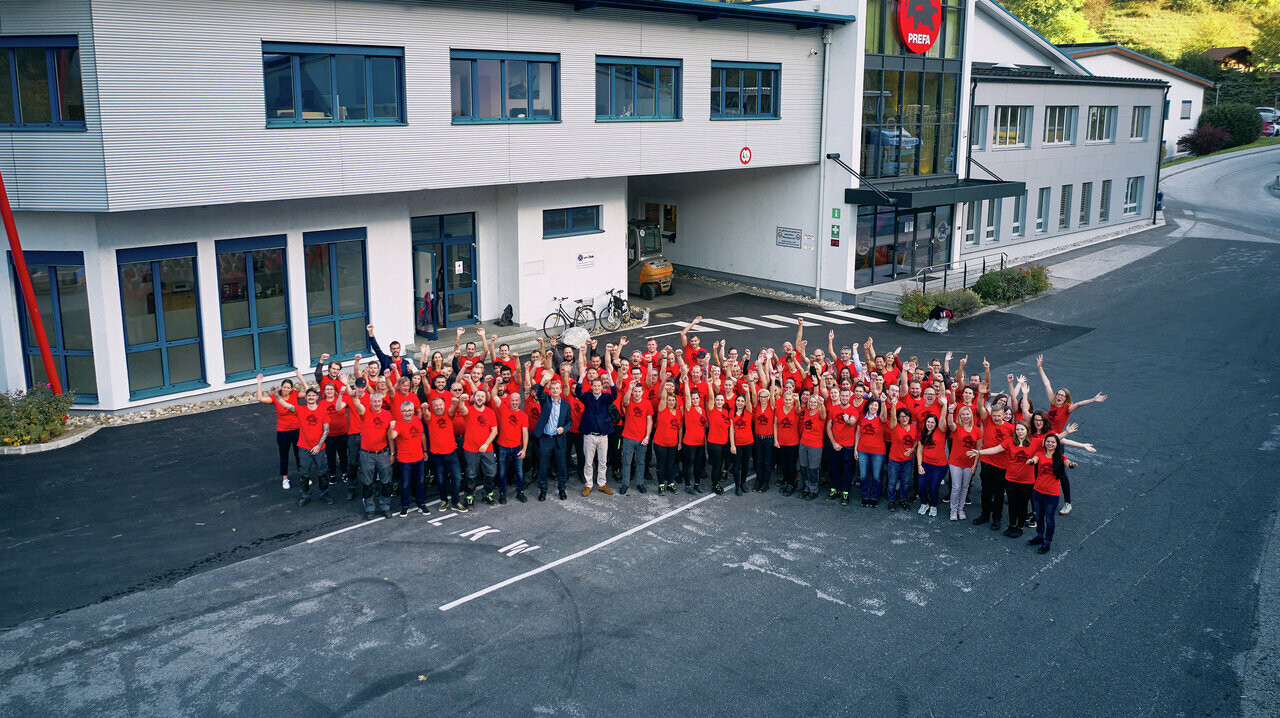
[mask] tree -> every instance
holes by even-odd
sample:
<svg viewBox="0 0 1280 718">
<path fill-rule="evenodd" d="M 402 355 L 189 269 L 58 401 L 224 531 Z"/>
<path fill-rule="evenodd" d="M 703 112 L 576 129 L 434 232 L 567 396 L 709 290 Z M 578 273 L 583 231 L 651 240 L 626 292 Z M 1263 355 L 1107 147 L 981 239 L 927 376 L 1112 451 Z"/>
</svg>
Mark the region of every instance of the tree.
<svg viewBox="0 0 1280 718">
<path fill-rule="evenodd" d="M 1085 0 L 1005 0 L 1003 6 L 1054 44 L 1097 41 L 1102 38 L 1091 27 L 1083 11 Z"/>
<path fill-rule="evenodd" d="M 1253 60 L 1258 68 L 1280 69 L 1280 5 L 1274 4 L 1267 9 L 1259 12 L 1254 16 L 1252 22 L 1259 35 L 1252 46 L 1253 54 Z"/>
</svg>

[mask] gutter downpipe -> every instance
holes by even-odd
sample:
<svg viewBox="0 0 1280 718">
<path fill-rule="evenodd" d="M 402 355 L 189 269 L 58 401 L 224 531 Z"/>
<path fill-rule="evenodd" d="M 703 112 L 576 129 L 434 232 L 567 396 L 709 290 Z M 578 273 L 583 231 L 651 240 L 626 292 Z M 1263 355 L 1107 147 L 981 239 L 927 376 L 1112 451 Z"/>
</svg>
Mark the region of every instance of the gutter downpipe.
<svg viewBox="0 0 1280 718">
<path fill-rule="evenodd" d="M 817 218 L 817 224 L 815 230 L 815 282 L 814 291 L 815 299 L 821 299 L 822 266 L 823 246 L 821 229 L 825 221 L 825 205 L 826 177 L 825 160 L 827 153 L 828 114 L 829 98 L 831 29 L 827 28 L 822 31 L 823 55 L 823 76 L 822 105 L 820 121 L 819 184 Z"/>
<path fill-rule="evenodd" d="M 1165 126 L 1167 112 L 1163 109 L 1167 106 L 1168 99 L 1167 98 L 1170 87 L 1167 83 L 1163 93 L 1164 99 L 1161 106 L 1162 110 L 1160 128 L 1160 139 L 1159 146 L 1160 150 L 1157 154 L 1155 170 L 1155 185 L 1153 197 L 1152 224 L 1157 224 L 1157 212 L 1156 207 L 1160 192 L 1161 161 L 1164 155 L 1164 138 L 1163 133 Z M 1176 149 L 1176 139 L 1175 141 L 1175 151 Z"/>
</svg>

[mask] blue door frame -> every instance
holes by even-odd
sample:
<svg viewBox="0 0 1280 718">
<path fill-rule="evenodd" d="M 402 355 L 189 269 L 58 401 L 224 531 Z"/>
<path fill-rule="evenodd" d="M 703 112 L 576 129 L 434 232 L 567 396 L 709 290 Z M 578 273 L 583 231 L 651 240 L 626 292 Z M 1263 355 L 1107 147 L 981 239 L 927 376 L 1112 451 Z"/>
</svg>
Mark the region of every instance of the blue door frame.
<svg viewBox="0 0 1280 718">
<path fill-rule="evenodd" d="M 229 373 L 225 375 L 227 382 L 250 378 L 259 373 L 267 375 L 293 372 L 292 364 L 282 364 L 263 367 L 262 362 L 259 335 L 265 332 L 285 330 L 287 357 L 292 358 L 292 344 L 289 330 L 288 281 L 288 264 L 284 235 L 219 241 L 215 245 L 217 254 L 243 254 L 249 315 L 249 325 L 245 328 L 221 331 L 223 339 L 252 335 L 255 368 L 245 371 Z M 281 252 L 282 269 L 285 279 L 285 320 L 284 324 L 263 326 L 259 325 L 257 307 L 257 287 L 255 277 L 254 261 L 256 253 L 276 250 Z M 223 277 L 219 276 L 219 283 L 223 283 Z"/>
<path fill-rule="evenodd" d="M 433 310 L 438 313 L 439 328 L 452 328 L 477 324 L 478 320 L 479 294 L 478 255 L 474 230 L 474 213 L 470 213 L 471 235 L 445 236 L 445 218 L 453 215 L 441 215 L 413 218 L 417 222 L 435 220 L 441 224 L 431 239 L 412 240 L 413 252 L 430 252 L 433 258 L 432 265 L 436 271 L 436 277 L 433 281 L 433 289 L 435 293 Z M 448 279 L 454 267 L 447 266 L 450 247 L 469 246 L 471 261 L 471 286 L 457 289 L 448 289 Z M 421 321 L 426 304 L 423 297 L 418 296 L 417 262 L 413 261 L 415 275 L 413 288 L 415 313 L 415 326 L 418 332 L 433 339 L 430 332 L 423 329 L 430 329 L 430 321 Z M 450 321 L 448 314 L 450 298 L 468 294 L 472 310 L 471 316 L 465 319 Z"/>
<path fill-rule="evenodd" d="M 68 392 L 75 387 L 69 386 L 66 363 L 66 356 L 93 357 L 93 350 L 70 350 L 64 348 L 61 306 L 59 293 L 58 270 L 84 273 L 83 254 L 79 252 L 47 252 L 29 251 L 24 253 L 29 268 L 44 266 L 48 272 L 50 280 L 52 326 L 46 328 L 46 333 L 61 384 Z M 16 293 L 21 341 L 27 360 L 23 362 L 26 381 L 29 388 L 34 386 L 30 357 L 37 357 L 41 354 L 38 346 L 30 346 L 34 343 L 28 333 L 27 311 L 22 293 Z M 77 403 L 98 403 L 97 393 L 73 393 L 73 400 Z M 10 261 L 16 284 L 17 274 L 10 254 Z"/>
<path fill-rule="evenodd" d="M 124 313 L 125 288 L 122 276 L 120 283 L 120 294 L 126 354 L 160 349 L 162 382 L 160 386 L 137 390 L 130 390 L 130 400 L 136 400 L 207 387 L 202 338 L 203 334 L 199 298 L 199 282 L 196 249 L 194 243 L 188 244 L 117 250 L 117 274 L 124 264 L 148 264 L 151 278 L 151 298 L 157 329 L 157 340 L 138 344 L 131 344 L 128 334 L 128 323 Z M 196 336 L 191 339 L 168 340 L 166 333 L 163 286 L 161 278 L 161 262 L 170 259 L 189 259 L 192 263 L 192 281 L 195 298 Z M 183 382 L 172 383 L 169 362 L 169 350 L 174 347 L 193 344 L 199 345 L 200 378 Z"/>
</svg>

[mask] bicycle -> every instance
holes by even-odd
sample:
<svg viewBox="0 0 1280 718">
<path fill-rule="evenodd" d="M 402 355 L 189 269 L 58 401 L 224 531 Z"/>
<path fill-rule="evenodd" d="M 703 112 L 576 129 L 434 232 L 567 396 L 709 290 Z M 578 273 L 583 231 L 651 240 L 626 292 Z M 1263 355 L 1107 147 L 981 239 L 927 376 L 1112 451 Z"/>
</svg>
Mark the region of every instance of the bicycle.
<svg viewBox="0 0 1280 718">
<path fill-rule="evenodd" d="M 575 300 L 578 305 L 571 317 L 564 308 L 563 303 L 568 297 L 553 297 L 553 301 L 557 303 L 556 309 L 545 318 L 543 324 L 543 334 L 548 339 L 552 339 L 563 334 L 566 329 L 572 327 L 578 327 L 589 328 L 597 323 L 597 317 L 595 311 L 589 304 L 589 300 L 581 299 Z"/>
<path fill-rule="evenodd" d="M 605 307 L 598 313 L 598 320 L 600 328 L 609 332 L 617 330 L 629 315 L 630 311 L 629 304 L 622 289 L 615 289 L 606 292 L 607 301 Z"/>
</svg>

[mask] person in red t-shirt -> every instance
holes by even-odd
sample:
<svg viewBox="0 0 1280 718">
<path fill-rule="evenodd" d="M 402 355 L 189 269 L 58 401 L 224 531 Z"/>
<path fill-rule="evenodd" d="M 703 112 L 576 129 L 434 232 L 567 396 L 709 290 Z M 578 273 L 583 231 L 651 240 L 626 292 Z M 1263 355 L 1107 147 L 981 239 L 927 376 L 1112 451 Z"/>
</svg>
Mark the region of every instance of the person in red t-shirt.
<svg viewBox="0 0 1280 718">
<path fill-rule="evenodd" d="M 832 394 L 828 410 L 827 436 L 831 443 L 831 459 L 830 466 L 832 485 L 826 498 L 828 502 L 840 499 L 845 507 L 849 504 L 849 494 L 852 489 L 857 451 L 856 447 L 858 424 L 862 411 L 869 403 L 859 398 L 859 405 L 851 404 L 852 392 L 848 389 L 841 389 Z M 867 489 L 864 485 L 862 506 L 868 506 L 866 496 Z"/>
<path fill-rule="evenodd" d="M 492 447 L 498 433 L 496 412 L 488 405 L 488 393 L 483 389 L 477 389 L 472 395 L 471 404 L 461 404 L 459 410 L 467 420 L 463 444 L 466 482 L 464 503 L 468 506 L 474 505 L 474 492 L 479 482 L 486 502 L 492 505 L 495 501 L 493 487 L 496 476 L 496 457 Z"/>
<path fill-rule="evenodd" d="M 730 434 L 730 452 L 734 457 L 731 472 L 734 478 L 736 496 L 741 496 L 746 490 L 745 482 L 750 460 L 753 452 L 753 398 L 748 391 L 734 397 L 734 407 L 730 415 L 732 430 Z"/>
<path fill-rule="evenodd" d="M 864 505 L 873 508 L 877 507 L 882 473 L 888 453 L 887 442 L 890 426 L 883 409 L 883 402 L 878 398 L 873 397 L 865 402 L 862 413 L 857 422 L 857 447 L 860 472 L 860 482 Z M 890 509 L 894 498 L 890 497 Z"/>
<path fill-rule="evenodd" d="M 424 427 L 411 402 L 405 401 L 400 404 L 399 417 L 391 422 L 389 435 L 393 442 L 393 459 L 399 468 L 400 490 L 400 517 L 406 517 L 409 511 L 411 497 L 421 513 L 428 513 L 425 496 L 424 465 L 426 442 Z"/>
<path fill-rule="evenodd" d="M 920 424 L 920 430 L 916 456 L 917 480 L 917 490 L 921 503 L 917 513 L 921 515 L 938 516 L 939 487 L 948 470 L 946 441 L 947 437 L 938 417 L 931 413 L 925 413 Z M 940 400 L 942 410 L 946 412 L 946 398 Z"/>
<path fill-rule="evenodd" d="M 665 382 L 659 398 L 660 408 L 653 420 L 653 448 L 656 462 L 658 490 L 660 496 L 666 490 L 675 493 L 675 461 L 680 441 L 680 434 L 682 419 L 678 404 L 678 397 L 674 391 L 669 391 Z"/>
<path fill-rule="evenodd" d="M 288 402 L 279 402 L 282 407 L 296 415 L 299 425 L 299 431 L 297 445 L 301 452 L 302 462 L 299 468 L 301 483 L 301 494 L 297 504 L 300 508 L 309 503 L 312 483 L 318 483 L 322 501 L 330 504 L 334 502 L 328 495 L 329 486 L 328 473 L 326 463 L 325 444 L 329 428 L 329 407 L 318 402 L 319 392 L 314 388 L 307 388 L 304 395 L 306 403 L 296 406 Z"/>
<path fill-rule="evenodd" d="M 441 500 L 437 511 L 443 512 L 452 507 L 455 511 L 462 512 L 468 511 L 467 507 L 462 503 L 460 494 L 461 472 L 457 452 L 457 442 L 454 430 L 454 418 L 461 399 L 436 397 L 429 403 L 429 410 L 423 418 L 427 431 L 428 446 L 433 468 L 438 484 L 438 490 Z"/>
<path fill-rule="evenodd" d="M 259 373 L 257 383 L 256 400 L 261 403 L 274 405 L 276 414 L 276 437 L 282 488 L 287 491 L 290 487 L 288 475 L 289 465 L 288 460 L 289 452 L 293 453 L 295 467 L 301 468 L 301 460 L 297 446 L 299 425 L 295 414 L 283 408 L 284 404 L 296 405 L 299 397 L 292 379 L 284 379 L 271 396 L 265 396 L 262 391 L 262 377 Z"/>
<path fill-rule="evenodd" d="M 322 387 L 320 404 L 326 409 L 329 426 L 329 433 L 326 442 L 326 462 L 328 467 L 329 483 L 334 484 L 345 478 L 348 467 L 348 425 L 345 404 L 340 404 L 339 399 L 346 385 L 339 381 L 324 383 Z"/>
<path fill-rule="evenodd" d="M 619 493 L 626 494 L 634 475 L 637 491 L 645 493 L 644 483 L 645 479 L 646 456 L 653 424 L 653 406 L 645 397 L 645 386 L 637 381 L 633 381 L 623 398 L 622 461 L 622 475 Z"/>
<path fill-rule="evenodd" d="M 948 413 L 948 424 L 951 448 L 948 457 L 948 461 L 951 483 L 950 508 L 951 520 L 965 520 L 964 503 L 967 497 L 976 460 L 968 452 L 982 447 L 982 430 L 974 423 L 974 411 L 968 404 L 962 404 L 958 408 L 950 407 Z"/>
<path fill-rule="evenodd" d="M 775 443 L 775 412 L 777 389 L 769 390 L 767 380 L 757 388 L 753 385 L 757 399 L 753 415 L 753 454 L 756 476 L 752 491 L 761 493 L 768 492 L 772 475 Z"/>
<path fill-rule="evenodd" d="M 1041 451 L 1029 460 L 1035 467 L 1035 481 L 1032 493 L 1032 499 L 1036 514 L 1037 528 L 1036 536 L 1027 542 L 1031 545 L 1038 545 L 1040 554 L 1049 553 L 1055 530 L 1055 517 L 1061 492 L 1060 481 L 1065 477 L 1067 468 L 1075 468 L 1076 464 L 1068 459 L 1062 451 L 1062 444 L 1057 434 L 1051 433 L 1044 437 Z"/>
<path fill-rule="evenodd" d="M 778 455 L 777 461 L 781 474 L 779 482 L 779 493 L 784 496 L 790 496 L 797 490 L 796 477 L 800 437 L 800 410 L 798 396 L 794 391 L 787 390 L 782 396 L 782 404 L 774 411 L 774 445 Z"/>
<path fill-rule="evenodd" d="M 684 482 L 686 486 L 686 493 L 693 494 L 701 493 L 701 482 L 706 476 L 706 438 L 708 426 L 708 420 L 702 394 L 693 390 L 692 381 L 681 381 L 684 397 L 684 410 L 682 414 L 682 423 L 681 450 Z M 692 370 L 686 365 L 682 365 L 682 377 L 688 377 Z"/>
<path fill-rule="evenodd" d="M 376 508 L 384 518 L 391 518 L 390 499 L 392 491 L 392 478 L 390 452 L 390 425 L 394 417 L 383 405 L 382 394 L 376 393 L 370 395 L 370 402 L 367 408 L 361 400 L 352 403 L 360 417 L 361 433 L 361 477 L 364 517 L 367 521 L 372 519 Z M 374 486 L 375 480 L 379 487 L 375 490 Z"/>
<path fill-rule="evenodd" d="M 808 396 L 808 404 L 800 419 L 800 439 L 798 460 L 804 490 L 803 497 L 806 501 L 816 499 L 823 451 L 823 436 L 827 423 L 826 409 L 820 396 L 815 393 Z"/>
<path fill-rule="evenodd" d="M 888 489 L 889 511 L 895 510 L 895 501 L 901 509 L 907 509 L 915 454 L 918 441 L 918 433 L 916 428 L 911 422 L 911 411 L 901 404 L 890 403 L 885 411 L 886 419 L 895 419 L 889 432 L 888 471 Z"/>
<path fill-rule="evenodd" d="M 522 466 L 528 450 L 530 421 L 529 416 L 522 406 L 522 395 L 517 392 L 511 392 L 498 405 L 496 411 L 498 425 L 497 444 L 497 478 L 499 490 L 498 500 L 499 504 L 507 504 L 506 494 L 508 485 L 513 483 L 516 488 L 516 498 L 522 502 L 528 501 L 524 494 L 524 484 Z"/>
<path fill-rule="evenodd" d="M 712 479 L 712 490 L 719 495 L 724 491 L 721 482 L 726 463 L 729 456 L 728 448 L 730 439 L 731 423 L 729 411 L 726 407 L 726 398 L 724 394 L 718 393 L 714 396 L 712 408 L 707 411 L 708 428 L 706 440 L 706 444 Z"/>
<path fill-rule="evenodd" d="M 1071 413 L 1081 407 L 1091 404 L 1105 402 L 1107 395 L 1100 393 L 1096 394 L 1093 398 L 1073 403 L 1068 389 L 1060 388 L 1055 392 L 1043 367 L 1043 355 L 1037 355 L 1037 365 L 1046 393 L 1050 407 L 1047 413 L 1051 426 L 1051 431 L 1057 433 L 1063 431 L 1069 420 Z"/>
<path fill-rule="evenodd" d="M 1004 499 L 1006 492 L 1004 484 L 1007 467 L 1007 455 L 1001 452 L 990 455 L 983 455 L 980 463 L 981 493 L 981 513 L 974 521 L 974 525 L 982 525 L 990 521 L 992 530 L 999 530 L 1003 512 Z M 982 433 L 982 445 L 988 447 L 1000 446 L 1012 433 L 1012 426 L 1004 420 L 1007 397 L 997 395 L 992 398 L 990 407 L 980 399 L 978 411 Z M 985 394 L 987 386 L 985 381 L 980 387 L 980 394 Z"/>
</svg>

